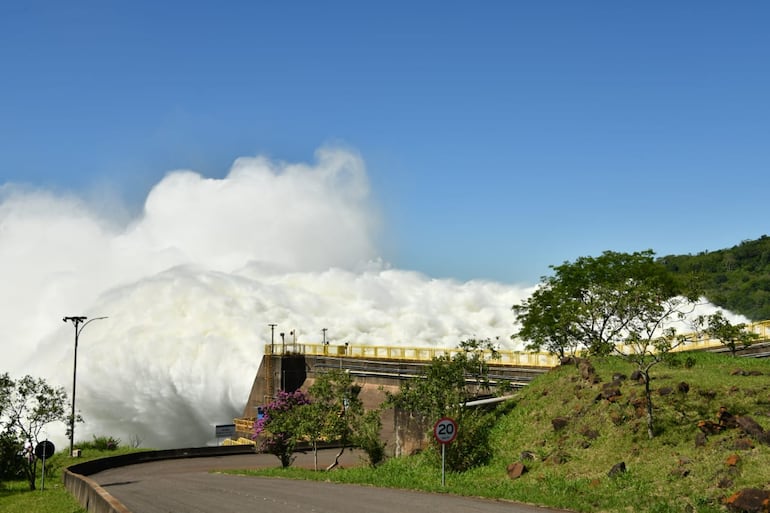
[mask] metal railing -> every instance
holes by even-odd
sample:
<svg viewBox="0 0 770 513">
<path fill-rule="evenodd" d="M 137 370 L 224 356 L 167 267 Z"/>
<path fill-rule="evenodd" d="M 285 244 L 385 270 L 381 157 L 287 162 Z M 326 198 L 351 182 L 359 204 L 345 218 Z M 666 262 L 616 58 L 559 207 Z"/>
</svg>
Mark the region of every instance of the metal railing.
<svg viewBox="0 0 770 513">
<path fill-rule="evenodd" d="M 441 356 L 448 357 L 461 353 L 461 349 L 434 348 L 428 347 L 377 346 L 349 344 L 344 345 L 292 343 L 279 345 L 266 345 L 265 350 L 265 355 L 284 355 L 299 354 L 309 356 L 324 356 L 363 359 L 382 359 L 425 362 Z M 492 359 L 492 351 L 483 351 L 484 358 L 493 364 L 523 367 L 544 367 L 549 368 L 558 365 L 558 357 L 544 353 L 534 353 L 517 351 L 501 350 L 497 352 L 500 358 Z"/>
<path fill-rule="evenodd" d="M 269 344 L 265 346 L 265 355 L 284 355 L 299 354 L 309 356 L 322 356 L 363 359 L 381 359 L 426 362 L 440 356 L 450 357 L 463 351 L 458 348 L 384 346 L 349 344 L 340 345 L 316 343 L 286 343 L 284 344 Z M 491 351 L 483 351 L 484 358 L 491 363 L 498 365 L 519 367 L 550 368 L 559 365 L 559 358 L 553 354 L 506 350 L 497 351 L 499 358 L 493 359 Z M 674 350 L 678 351 L 708 349 L 723 346 L 721 341 L 696 333 L 685 334 L 688 341 Z M 748 330 L 758 334 L 756 343 L 770 341 L 770 319 L 746 325 Z M 634 345 L 620 345 L 619 350 L 633 351 Z"/>
<path fill-rule="evenodd" d="M 711 338 L 702 333 L 693 332 L 684 334 L 685 342 L 672 350 L 675 352 L 680 352 L 694 350 L 710 349 L 724 346 L 723 342 L 718 339 Z M 750 332 L 756 333 L 759 337 L 751 343 L 755 344 L 770 341 L 770 320 L 765 320 L 747 324 L 746 329 Z M 633 344 L 617 344 L 616 347 L 618 351 L 624 354 L 629 354 L 634 352 L 638 348 Z"/>
</svg>

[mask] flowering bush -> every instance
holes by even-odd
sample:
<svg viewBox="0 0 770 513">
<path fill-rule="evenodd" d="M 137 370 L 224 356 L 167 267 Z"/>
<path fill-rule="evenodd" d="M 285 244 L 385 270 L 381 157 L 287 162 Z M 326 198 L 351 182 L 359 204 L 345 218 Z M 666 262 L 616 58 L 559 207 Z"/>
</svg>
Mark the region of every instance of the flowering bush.
<svg viewBox="0 0 770 513">
<path fill-rule="evenodd" d="M 297 412 L 299 406 L 310 404 L 310 399 L 302 390 L 291 392 L 279 391 L 275 400 L 263 407 L 263 416 L 255 422 L 254 431 L 252 438 L 259 441 L 260 449 L 279 458 L 283 467 L 288 467 L 293 461 L 292 455 L 298 439 L 299 432 L 300 418 Z"/>
</svg>

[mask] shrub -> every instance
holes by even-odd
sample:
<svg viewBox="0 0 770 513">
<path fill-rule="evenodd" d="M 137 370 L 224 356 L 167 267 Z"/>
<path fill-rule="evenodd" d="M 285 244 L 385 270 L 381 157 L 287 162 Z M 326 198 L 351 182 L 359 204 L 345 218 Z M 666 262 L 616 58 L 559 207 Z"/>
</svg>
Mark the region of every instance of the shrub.
<svg viewBox="0 0 770 513">
<path fill-rule="evenodd" d="M 92 442 L 82 442 L 77 445 L 82 449 L 92 449 L 102 451 L 113 451 L 119 448 L 121 442 L 120 440 L 110 436 L 95 436 L 94 434 Z"/>
<path fill-rule="evenodd" d="M 308 397 L 301 389 L 291 393 L 280 390 L 275 400 L 263 408 L 264 415 L 255 423 L 252 439 L 260 441 L 260 450 L 275 455 L 280 461 L 283 467 L 289 467 L 294 459 L 292 455 L 298 441 L 299 425 L 300 420 L 296 414 L 296 409 L 300 406 L 311 403 Z"/>
<path fill-rule="evenodd" d="M 0 482 L 5 481 L 16 480 L 25 478 L 24 469 L 25 463 L 25 459 L 23 454 L 24 444 L 11 433 L 6 431 L 0 434 Z"/>
<path fill-rule="evenodd" d="M 385 444 L 380 437 L 380 432 L 382 425 L 379 410 L 370 410 L 364 414 L 360 423 L 355 430 L 353 436 L 353 443 L 366 453 L 371 467 L 375 467 L 385 459 Z"/>
</svg>

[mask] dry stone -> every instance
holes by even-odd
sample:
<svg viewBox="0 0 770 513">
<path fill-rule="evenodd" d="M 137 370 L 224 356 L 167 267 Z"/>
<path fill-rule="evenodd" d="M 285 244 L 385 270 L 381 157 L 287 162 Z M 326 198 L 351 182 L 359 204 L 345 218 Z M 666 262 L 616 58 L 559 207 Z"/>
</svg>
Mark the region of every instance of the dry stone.
<svg viewBox="0 0 770 513">
<path fill-rule="evenodd" d="M 507 468 L 507 473 L 510 479 L 516 479 L 520 477 L 527 471 L 526 466 L 521 462 L 516 462 L 511 464 Z"/>
<path fill-rule="evenodd" d="M 557 417 L 551 420 L 553 429 L 556 431 L 560 431 L 566 427 L 569 421 L 566 417 Z"/>
<path fill-rule="evenodd" d="M 608 477 L 613 477 L 626 472 L 626 466 L 625 462 L 619 462 L 612 467 L 608 473 Z"/>
<path fill-rule="evenodd" d="M 735 513 L 766 513 L 770 512 L 770 491 L 758 489 L 748 488 L 737 492 L 723 501 L 729 511 Z"/>
<path fill-rule="evenodd" d="M 760 438 L 764 431 L 764 430 L 752 417 L 748 416 L 740 416 L 735 419 L 735 423 L 741 430 L 747 434 L 756 438 Z"/>
</svg>

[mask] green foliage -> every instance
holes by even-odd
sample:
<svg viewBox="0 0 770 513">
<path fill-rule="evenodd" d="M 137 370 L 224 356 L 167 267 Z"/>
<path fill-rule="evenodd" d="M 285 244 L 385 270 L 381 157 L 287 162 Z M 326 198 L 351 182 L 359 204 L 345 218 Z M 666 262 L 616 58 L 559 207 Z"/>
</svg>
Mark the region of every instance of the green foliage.
<svg viewBox="0 0 770 513">
<path fill-rule="evenodd" d="M 445 448 L 446 467 L 456 472 L 463 472 L 489 462 L 493 454 L 490 438 L 491 432 L 497 417 L 493 414 L 477 408 L 467 409 L 458 422 L 458 431 L 457 438 Z M 433 455 L 432 462 L 438 466 L 440 462 L 440 448 L 438 442 L 432 441 L 436 451 L 430 451 L 428 455 Z"/>
<path fill-rule="evenodd" d="M 312 404 L 303 407 L 301 414 L 303 419 L 300 428 L 304 437 L 310 440 L 316 457 L 318 442 L 322 439 L 328 442 L 339 442 L 343 448 L 350 444 L 353 436 L 354 426 L 357 421 L 363 414 L 363 406 L 359 397 L 360 387 L 354 384 L 350 374 L 341 370 L 334 369 L 319 375 L 309 389 L 309 393 L 312 398 Z"/>
<path fill-rule="evenodd" d="M 82 450 L 92 449 L 99 451 L 113 451 L 117 450 L 122 441 L 111 436 L 98 436 L 94 435 L 92 441 L 88 442 L 80 442 L 76 445 Z"/>
<path fill-rule="evenodd" d="M 34 447 L 39 443 L 39 434 L 46 425 L 55 422 L 66 422 L 69 418 L 65 412 L 66 395 L 62 387 L 57 388 L 49 386 L 43 379 L 26 376 L 18 380 L 12 380 L 7 373 L 0 376 L 0 418 L 4 427 L 3 436 L 10 440 L 28 444 Z M 37 460 L 33 458 L 25 459 L 24 472 L 31 490 L 35 490 L 35 481 Z"/>
<path fill-rule="evenodd" d="M 511 337 L 527 341 L 526 350 L 538 352 L 543 350 L 563 358 L 568 355 L 575 355 L 583 343 L 580 331 L 574 327 L 578 313 L 574 307 L 578 305 L 569 294 L 565 287 L 559 287 L 555 280 L 550 278 L 543 278 L 541 286 L 527 299 L 521 305 L 514 305 L 513 309 L 517 322 L 521 325 L 521 329 Z"/>
<path fill-rule="evenodd" d="M 24 467 L 27 463 L 23 455 L 24 443 L 15 436 L 12 432 L 6 431 L 0 433 L 0 483 L 10 480 L 24 479 L 25 473 Z"/>
<path fill-rule="evenodd" d="M 402 383 L 398 394 L 388 394 L 388 402 L 393 406 L 417 413 L 436 420 L 444 416 L 460 417 L 468 401 L 490 391 L 490 383 L 488 377 L 489 368 L 487 359 L 495 359 L 499 356 L 490 340 L 469 339 L 460 343 L 459 347 L 460 351 L 435 357 L 423 370 L 420 379 L 406 381 Z"/>
<path fill-rule="evenodd" d="M 668 255 L 659 260 L 680 280 L 688 281 L 696 278 L 702 286 L 706 297 L 713 303 L 732 312 L 741 314 L 754 321 L 770 319 L 770 237 L 764 235 L 756 240 L 746 240 L 733 247 L 709 252 L 705 251 L 695 255 Z"/>
<path fill-rule="evenodd" d="M 101 451 L 89 448 L 83 451 L 82 456 L 78 458 L 69 457 L 68 450 L 59 451 L 51 458 L 46 461 L 46 470 L 45 491 L 30 491 L 26 478 L 7 482 L 0 486 L 0 510 L 4 513 L 27 513 L 31 512 L 58 513 L 86 513 L 85 509 L 80 506 L 74 498 L 64 487 L 62 476 L 62 469 L 73 464 L 109 456 L 114 456 L 137 451 L 123 446 L 113 451 Z M 37 475 L 38 482 L 41 478 L 40 466 L 38 466 Z"/>
<path fill-rule="evenodd" d="M 648 250 L 629 254 L 607 251 L 598 257 L 581 257 L 574 261 L 551 267 L 555 273 L 551 276 L 542 278 L 540 287 L 527 299 L 513 309 L 521 329 L 513 336 L 526 340 L 531 351 L 544 349 L 561 356 L 582 347 L 591 355 L 606 355 L 631 336 L 644 339 L 651 329 L 657 329 L 661 322 L 678 314 L 697 297 L 697 290 L 677 283 L 663 265 L 655 261 L 653 252 Z"/>
<path fill-rule="evenodd" d="M 556 272 L 553 276 L 543 278 L 541 287 L 529 298 L 513 309 L 522 328 L 515 336 L 528 338 L 530 350 L 544 348 L 563 357 L 567 351 L 582 347 L 591 355 L 602 356 L 616 353 L 634 363 L 647 384 L 645 391 L 648 436 L 654 436 L 654 417 L 651 390 L 649 386 L 651 368 L 664 360 L 671 351 L 685 341 L 672 329 L 661 329 L 667 322 L 681 319 L 692 310 L 698 294 L 694 287 L 686 288 L 676 282 L 663 265 L 654 260 L 652 250 L 629 254 L 606 251 L 600 257 L 582 257 L 573 262 L 551 267 Z"/>
<path fill-rule="evenodd" d="M 502 464 L 526 451 L 536 454 L 535 460 L 526 463 L 529 471 L 517 484 L 525 487 L 546 484 L 537 495 L 545 500 L 569 482 L 579 487 L 582 479 L 593 484 L 575 498 L 573 505 L 560 504 L 579 511 L 651 511 L 666 503 L 671 504 L 672 510 L 683 511 L 689 503 L 697 511 L 720 511 L 719 499 L 743 487 L 762 486 L 770 477 L 770 470 L 762 468 L 762 462 L 770 453 L 770 447 L 755 441 L 755 448 L 740 453 L 745 467 L 734 474 L 731 489 L 719 489 L 717 484 L 729 471 L 723 460 L 736 451 L 735 442 L 743 436 L 738 428 L 708 437 L 705 447 L 695 447 L 698 420 L 715 420 L 721 405 L 735 415 L 751 415 L 767 429 L 768 425 L 758 413 L 766 411 L 770 384 L 765 376 L 749 376 L 751 372 L 766 368 L 766 362 L 746 359 L 739 362 L 747 375 L 733 375 L 736 364 L 732 358 L 706 353 L 677 354 L 675 367 L 662 361 L 660 373 L 651 381 L 656 400 L 656 438 L 645 437 L 645 412 L 637 409 L 637 400 L 643 397 L 645 384 L 624 379 L 620 387 L 622 396 L 613 402 L 595 401 L 603 386 L 619 374 L 629 376 L 636 366 L 618 357 L 592 360 L 601 383 L 582 381 L 575 366 L 563 366 L 547 374 L 521 392 L 515 409 L 496 426 L 494 440 Z M 612 465 L 624 460 L 629 470 L 620 480 L 608 480 L 607 473 Z M 567 428 L 555 431 L 550 421 L 557 417 L 567 418 Z M 570 456 L 565 463 L 554 465 L 549 456 L 564 452 Z M 689 392 L 676 391 L 682 382 L 689 384 Z M 665 389 L 674 390 L 666 396 L 658 393 Z M 554 502 L 543 502 L 555 507 Z M 688 366 L 687 359 L 695 362 Z"/>
<path fill-rule="evenodd" d="M 381 422 L 379 410 L 365 411 L 360 397 L 361 387 L 354 383 L 352 376 L 348 372 L 334 369 L 319 375 L 309 390 L 313 405 L 304 407 L 302 414 L 304 418 L 304 435 L 311 441 L 315 453 L 318 441 L 337 442 L 344 448 L 353 445 L 361 448 L 367 456 L 371 466 L 375 466 L 383 460 L 385 453 L 385 444 L 380 439 Z"/>
<path fill-rule="evenodd" d="M 281 463 L 282 467 L 289 467 L 293 460 L 293 452 L 302 435 L 302 417 L 300 413 L 301 406 L 309 404 L 310 400 L 303 391 L 299 390 L 291 393 L 283 391 L 279 391 L 275 400 L 264 407 L 264 416 L 256 422 L 253 438 L 260 441 L 260 448 L 265 452 L 275 455 Z"/>
<path fill-rule="evenodd" d="M 747 330 L 746 323 L 733 324 L 726 318 L 720 310 L 715 313 L 708 316 L 699 316 L 695 323 L 700 327 L 705 327 L 705 331 L 709 336 L 718 340 L 729 349 L 733 357 L 735 357 L 739 344 L 744 347 L 750 346 L 752 342 L 759 338 L 758 334 Z"/>
<path fill-rule="evenodd" d="M 363 450 L 367 457 L 370 466 L 374 467 L 381 463 L 385 458 L 385 451 L 386 445 L 379 435 L 382 428 L 382 423 L 379 410 L 370 410 L 365 412 L 358 422 L 354 427 L 351 439 L 353 444 Z"/>
<path fill-rule="evenodd" d="M 490 389 L 487 358 L 497 358 L 498 354 L 490 340 L 469 339 L 460 343 L 458 351 L 452 354 L 435 357 L 425 369 L 419 379 L 402 382 L 398 394 L 388 394 L 388 403 L 397 408 L 418 414 L 424 421 L 426 430 L 432 427 L 434 422 L 445 415 L 452 418 L 458 423 L 458 437 L 451 445 L 447 453 L 447 465 L 451 470 L 462 471 L 486 463 L 491 453 L 486 432 L 494 421 L 492 414 L 468 408 L 464 405 L 470 400 L 489 393 Z"/>
<path fill-rule="evenodd" d="M 361 387 L 355 384 L 350 373 L 334 369 L 318 375 L 306 394 L 300 390 L 293 393 L 279 392 L 278 398 L 264 408 L 265 416 L 255 424 L 255 438 L 259 439 L 263 450 L 277 456 L 285 468 L 293 461 L 292 453 L 299 442 L 308 442 L 313 449 L 317 468 L 317 451 L 320 443 L 337 443 L 344 449 L 352 445 L 360 446 L 366 453 L 372 466 L 378 463 L 384 458 L 384 444 L 379 438 L 381 423 L 378 410 L 365 411 L 360 396 Z"/>
</svg>

